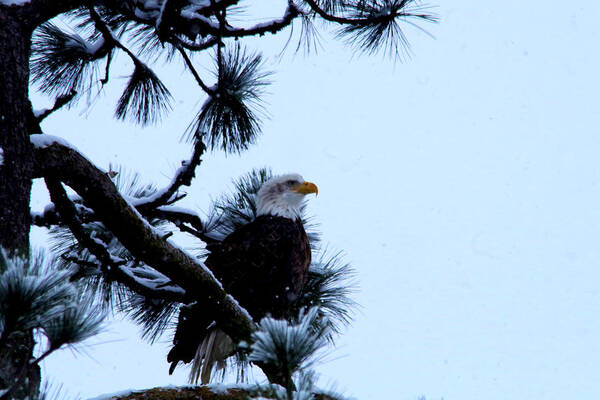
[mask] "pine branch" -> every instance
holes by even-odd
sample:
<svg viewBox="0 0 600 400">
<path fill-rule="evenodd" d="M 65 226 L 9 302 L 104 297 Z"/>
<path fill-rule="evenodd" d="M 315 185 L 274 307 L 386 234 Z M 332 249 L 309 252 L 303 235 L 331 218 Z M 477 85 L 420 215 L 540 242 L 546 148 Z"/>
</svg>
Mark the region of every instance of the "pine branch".
<svg viewBox="0 0 600 400">
<path fill-rule="evenodd" d="M 192 74 L 198 84 L 202 89 L 206 93 L 210 95 L 214 94 L 214 89 L 209 88 L 202 80 L 194 66 L 189 57 L 185 52 L 182 46 L 177 46 L 177 50 L 181 55 L 186 65 Z"/>
<path fill-rule="evenodd" d="M 36 328 L 48 338 L 48 348 L 39 358 L 31 360 L 26 356 L 21 367 L 9 380 L 10 386 L 0 391 L 0 399 L 11 399 L 13 394 L 34 368 L 51 353 L 65 345 L 74 345 L 98 333 L 105 315 L 92 309 L 91 302 L 82 300 L 69 280 L 70 272 L 53 268 L 55 259 L 45 257 L 42 253 L 31 255 L 27 258 L 9 258 L 0 248 L 0 264 L 2 272 L 0 276 L 0 354 L 16 350 L 10 348 L 12 338 L 27 334 Z M 10 377 L 4 376 L 4 383 Z"/>
<path fill-rule="evenodd" d="M 101 39 L 97 39 L 94 43 L 90 43 L 79 35 L 66 33 L 51 23 L 46 23 L 36 30 L 32 40 L 30 67 L 32 81 L 36 83 L 42 92 L 61 96 L 65 96 L 74 91 L 81 93 L 87 91 L 84 82 L 87 77 L 91 85 L 96 72 L 96 61 L 106 56 L 112 44 Z"/>
<path fill-rule="evenodd" d="M 353 314 L 358 305 L 350 296 L 356 292 L 356 272 L 349 264 L 344 262 L 340 253 L 330 254 L 325 250 L 320 253 L 318 257 L 314 257 L 309 270 L 308 277 L 297 305 L 299 310 L 318 306 L 320 318 L 320 323 L 327 326 L 328 337 L 329 341 L 333 341 L 333 334 L 339 334 L 343 328 L 351 322 Z"/>
<path fill-rule="evenodd" d="M 199 43 L 193 42 L 185 39 L 184 37 L 174 36 L 170 40 L 172 44 L 176 47 L 180 46 L 188 50 L 193 51 L 202 51 L 210 48 L 218 44 L 219 41 L 216 37 L 212 36 L 206 39 Z"/>
<path fill-rule="evenodd" d="M 355 45 L 358 49 L 368 53 L 373 53 L 387 46 L 387 51 L 396 56 L 400 56 L 404 51 L 408 51 L 410 46 L 400 25 L 400 21 L 424 30 L 409 19 L 416 19 L 428 22 L 437 22 L 437 16 L 423 11 L 428 7 L 413 6 L 419 0 L 356 0 L 343 4 L 342 9 L 347 12 L 350 17 L 334 15 L 321 8 L 316 0 L 305 0 L 316 14 L 327 21 L 341 25 L 337 36 L 346 37 L 349 43 Z"/>
<path fill-rule="evenodd" d="M 118 267 L 127 261 L 115 259 L 108 251 L 105 246 L 98 241 L 93 239 L 83 228 L 77 216 L 77 212 L 73 204 L 68 197 L 65 190 L 59 181 L 46 176 L 45 180 L 50 196 L 51 200 L 54 204 L 62 220 L 69 228 L 79 243 L 84 247 L 90 250 L 102 264 L 112 267 Z"/>
<path fill-rule="evenodd" d="M 276 382 L 282 385 L 287 391 L 288 399 L 292 399 L 291 394 L 296 389 L 292 376 L 297 372 L 308 367 L 311 361 L 319 350 L 326 346 L 326 332 L 323 326 L 318 324 L 318 308 L 315 307 L 300 315 L 297 323 L 265 317 L 260 321 L 259 328 L 252 336 L 253 340 L 249 360 L 255 363 L 261 364 L 263 369 L 276 376 Z"/>
<path fill-rule="evenodd" d="M 166 288 L 159 288 L 153 285 L 143 283 L 141 279 L 135 277 L 134 273 L 125 265 L 128 261 L 121 259 L 117 259 L 111 255 L 107 248 L 96 239 L 92 238 L 83 228 L 77 216 L 77 212 L 61 184 L 57 180 L 50 178 L 46 178 L 46 184 L 50 193 L 51 198 L 60 214 L 64 223 L 68 226 L 76 239 L 83 247 L 88 249 L 100 262 L 100 268 L 109 281 L 116 281 L 124 285 L 139 294 L 146 297 L 178 302 L 182 302 L 189 301 L 184 294 L 179 291 Z M 86 260 L 76 260 L 79 265 Z"/>
<path fill-rule="evenodd" d="M 248 54 L 238 45 L 232 50 L 227 51 L 220 57 L 217 49 L 216 75 L 218 79 L 217 85 L 203 105 L 195 120 L 188 130 L 188 136 L 195 138 L 206 133 L 207 146 L 212 149 L 220 147 L 227 152 L 239 152 L 245 149 L 254 142 L 260 130 L 260 117 L 264 110 L 262 102 L 263 89 L 268 83 L 267 78 L 271 73 L 261 71 L 262 63 L 262 57 L 257 54 Z"/>
<path fill-rule="evenodd" d="M 170 104 L 171 98 L 170 92 L 150 68 L 137 57 L 134 53 L 121 43 L 100 16 L 93 6 L 88 6 L 88 11 L 98 30 L 102 35 L 105 41 L 122 50 L 128 55 L 134 64 L 134 71 L 131 76 L 122 95 L 119 100 L 115 114 L 118 119 L 124 119 L 130 115 L 134 121 L 143 125 L 154 122 L 159 118 L 161 114 L 171 108 Z"/>
<path fill-rule="evenodd" d="M 73 100 L 77 93 L 73 88 L 69 94 L 61 95 L 55 99 L 55 103 L 50 109 L 46 109 L 40 112 L 35 113 L 36 119 L 38 124 L 40 123 L 47 117 L 54 112 L 58 110 L 66 105 Z"/>
<path fill-rule="evenodd" d="M 131 76 L 122 95 L 119 99 L 115 113 L 116 118 L 123 120 L 130 116 L 134 122 L 144 125 L 154 122 L 159 119 L 161 114 L 170 109 L 171 96 L 169 91 L 153 72 L 144 63 L 135 63 L 134 71 Z"/>
<path fill-rule="evenodd" d="M 433 15 L 424 13 L 416 13 L 408 11 L 404 11 L 408 5 L 415 2 L 417 0 L 358 0 L 353 2 L 345 3 L 343 7 L 346 9 L 354 9 L 356 15 L 354 18 L 342 17 L 330 14 L 318 5 L 317 0 L 304 0 L 311 8 L 314 12 L 327 21 L 340 24 L 355 25 L 368 25 L 379 22 L 388 22 L 391 18 L 402 17 L 412 17 L 419 18 L 433 22 L 438 19 Z"/>
<path fill-rule="evenodd" d="M 208 5 L 188 8 L 184 11 L 181 9 L 170 12 L 168 18 L 161 14 L 160 6 L 149 9 L 136 8 L 132 10 L 122 5 L 116 5 L 119 11 L 133 21 L 155 27 L 160 17 L 161 30 L 164 40 L 172 42 L 172 37 L 176 35 L 183 35 L 193 40 L 197 37 L 216 36 L 238 38 L 279 32 L 291 24 L 294 19 L 299 15 L 299 10 L 291 1 L 282 17 L 266 23 L 262 23 L 249 28 L 234 28 L 229 23 L 222 25 L 207 17 L 222 12 L 232 5 L 238 2 L 234 0 L 226 0 L 224 1 L 211 1 Z M 165 32 L 169 33 L 171 37 L 166 36 Z"/>
<path fill-rule="evenodd" d="M 137 187 L 138 180 L 135 174 L 131 180 L 122 179 L 124 176 L 123 172 L 116 172 L 116 183 L 120 192 L 125 193 L 128 197 L 132 198 L 131 203 L 147 220 L 157 219 L 170 222 L 177 226 L 181 231 L 188 233 L 207 243 L 211 243 L 215 241 L 206 231 L 203 221 L 196 212 L 179 207 L 173 208 L 168 205 L 183 197 L 175 194 L 182 185 L 189 186 L 195 174 L 195 168 L 201 163 L 201 157 L 205 150 L 203 143 L 199 140 L 194 147 L 194 152 L 188 161 L 182 161 L 182 167 L 178 169 L 168 186 L 161 191 L 149 186 Z M 41 213 L 31 213 L 32 225 L 43 227 L 64 226 L 67 222 L 62 220 L 54 204 L 48 204 Z M 81 204 L 81 198 L 69 199 L 77 208 L 76 213 L 80 223 L 85 223 L 89 225 L 99 221 L 93 211 Z M 80 264 L 85 260 L 80 260 L 76 263 Z M 76 262 L 78 260 L 74 259 L 70 261 Z M 61 252 L 66 250 L 62 248 Z"/>
<path fill-rule="evenodd" d="M 182 167 L 179 168 L 168 187 L 158 192 L 148 200 L 141 199 L 141 202 L 136 203 L 136 208 L 143 214 L 149 210 L 167 204 L 172 198 L 175 193 L 183 186 L 190 186 L 192 180 L 195 176 L 195 170 L 201 163 L 201 158 L 205 151 L 206 147 L 201 139 L 195 141 L 193 154 L 189 160 L 182 162 Z"/>
<path fill-rule="evenodd" d="M 114 400 L 163 400 L 167 399 L 190 400 L 243 400 L 249 399 L 272 400 L 281 400 L 273 386 L 268 385 L 257 385 L 254 387 L 247 385 L 241 385 L 238 387 L 232 385 L 223 391 L 223 385 L 217 385 L 215 388 L 210 385 L 205 386 L 190 386 L 158 388 L 136 391 L 122 395 L 115 395 Z M 318 392 L 303 398 L 305 400 L 345 400 L 342 396 Z"/>
<path fill-rule="evenodd" d="M 264 23 L 258 24 L 252 27 L 246 28 L 232 28 L 227 24 L 225 29 L 222 30 L 221 35 L 224 37 L 231 37 L 238 38 L 246 36 L 254 36 L 258 35 L 261 36 L 267 33 L 275 34 L 290 25 L 291 25 L 292 21 L 300 15 L 300 11 L 294 3 L 290 1 L 282 17 L 281 18 Z M 221 24 L 222 27 L 225 24 Z M 212 31 L 211 34 L 215 34 Z"/>
<path fill-rule="evenodd" d="M 183 232 L 190 234 L 204 242 L 209 244 L 219 241 L 208 233 L 203 222 L 195 212 L 182 210 L 181 208 L 172 209 L 167 206 L 163 206 L 143 213 L 145 217 L 157 218 L 171 222 Z"/>
<path fill-rule="evenodd" d="M 194 294 L 198 301 L 202 302 L 217 310 L 218 322 L 225 332 L 236 341 L 249 339 L 254 327 L 251 317 L 226 293 L 207 268 L 181 250 L 162 239 L 162 235 L 155 231 L 121 196 L 110 179 L 76 151 L 57 143 L 47 147 L 34 149 L 34 177 L 52 176 L 68 185 L 81 195 L 86 203 L 132 255 L 171 279 L 176 284 Z"/>
</svg>

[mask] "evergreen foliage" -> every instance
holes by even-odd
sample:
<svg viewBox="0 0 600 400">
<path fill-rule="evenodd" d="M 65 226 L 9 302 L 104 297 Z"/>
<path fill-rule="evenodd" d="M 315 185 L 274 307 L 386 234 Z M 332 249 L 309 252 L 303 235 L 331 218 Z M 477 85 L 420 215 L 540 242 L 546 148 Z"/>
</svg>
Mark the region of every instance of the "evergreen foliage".
<svg viewBox="0 0 600 400">
<path fill-rule="evenodd" d="M 327 344 L 329 324 L 323 322 L 323 318 L 318 308 L 314 307 L 300 313 L 297 321 L 276 320 L 268 317 L 261 320 L 259 328 L 253 335 L 254 340 L 251 346 L 251 351 L 248 357 L 250 361 L 262 363 L 280 372 L 284 375 L 285 386 L 270 385 L 272 392 L 269 398 L 281 400 L 311 400 L 316 398 L 318 394 L 325 394 L 337 399 L 342 399 L 341 395 L 321 390 L 316 387 L 317 374 L 311 369 L 319 354 Z"/>
<path fill-rule="evenodd" d="M 136 62 L 134 71 L 130 77 L 125 89 L 118 101 L 115 116 L 119 119 L 125 119 L 129 117 L 135 122 L 143 125 L 157 121 L 160 117 L 160 114 L 171 108 L 170 102 L 171 96 L 168 90 L 151 69 L 141 62 Z"/>
<path fill-rule="evenodd" d="M 338 36 L 343 38 L 358 50 L 371 54 L 379 51 L 383 51 L 393 56 L 400 58 L 410 52 L 410 46 L 401 24 L 407 24 L 422 29 L 411 20 L 418 19 L 432 22 L 436 21 L 436 17 L 426 12 L 429 7 L 421 6 L 418 1 L 410 0 L 374 0 L 372 1 L 352 1 L 345 4 L 345 8 L 350 18 L 362 22 L 340 26 L 338 30 Z"/>
<path fill-rule="evenodd" d="M 64 346 L 74 346 L 95 335 L 100 332 L 105 315 L 97 309 L 89 299 L 79 293 L 70 281 L 72 271 L 56 269 L 54 259 L 41 253 L 32 256 L 28 259 L 15 257 L 9 258 L 4 251 L 0 248 L 0 268 L 3 272 L 0 276 L 0 349 L 12 336 L 25 334 L 33 329 L 46 337 L 47 347 L 41 351 L 41 355 L 23 366 L 19 375 L 15 377 L 13 385 L 6 388 L 0 388 L 0 399 L 10 399 L 11 394 L 25 378 L 29 369 L 34 367 L 48 355 Z"/>
<path fill-rule="evenodd" d="M 206 131 L 209 148 L 220 148 L 227 152 L 241 152 L 254 142 L 260 129 L 260 117 L 264 110 L 262 102 L 263 89 L 268 83 L 269 72 L 261 71 L 262 65 L 262 55 L 246 53 L 238 42 L 232 50 L 227 49 L 222 55 L 216 57 L 217 61 L 215 76 L 219 78 L 217 86 L 212 88 L 196 119 L 191 128 L 195 138 L 203 136 Z"/>
<path fill-rule="evenodd" d="M 100 45 L 95 52 L 86 40 L 76 33 L 67 33 L 52 23 L 46 23 L 37 30 L 32 40 L 32 54 L 30 64 L 32 81 L 37 84 L 39 90 L 45 93 L 56 96 L 65 95 L 73 91 L 81 92 L 90 87 L 96 79 L 98 72 L 97 64 L 92 61 L 107 53 Z"/>
<path fill-rule="evenodd" d="M 58 257 L 57 265 L 62 270 L 76 270 L 73 278 L 80 291 L 95 300 L 96 305 L 107 311 L 114 310 L 126 313 L 142 327 L 142 336 L 152 342 L 164 332 L 176 311 L 179 303 L 163 299 L 151 298 L 141 295 L 117 278 L 114 270 L 98 261 L 96 257 L 87 248 L 77 241 L 69 229 L 61 226 L 56 226 L 49 231 L 51 238 L 51 249 Z M 105 246 L 113 258 L 122 262 L 122 267 L 126 267 L 132 274 L 139 278 L 166 283 L 170 280 L 152 268 L 136 259 L 101 222 L 90 221 L 82 224 L 83 229 L 92 237 Z M 143 184 L 138 173 L 130 173 L 121 168 L 116 168 L 114 182 L 127 199 L 138 200 L 155 196 L 157 189 L 153 184 Z M 157 229 L 165 229 L 168 222 L 152 218 L 149 222 Z"/>
<path fill-rule="evenodd" d="M 161 246 L 176 228 L 201 240 L 208 248 L 256 217 L 256 195 L 261 185 L 273 175 L 269 169 L 255 169 L 234 182 L 234 192 L 217 197 L 204 221 L 193 211 L 169 207 L 184 196 L 178 189 L 190 183 L 205 147 L 237 154 L 256 142 L 266 110 L 263 97 L 270 78 L 259 52 L 245 49 L 243 38 L 275 34 L 299 22 L 302 29 L 297 49 L 311 50 L 319 45 L 321 26 L 333 27 L 339 37 L 364 54 L 380 51 L 399 58 L 409 51 L 404 26 L 420 27 L 414 21 L 437 21 L 418 0 L 289 0 L 283 16 L 251 26 L 237 27 L 232 16 L 241 16 L 238 0 L 197 1 L 193 0 L 62 2 L 61 3 L 13 5 L 9 8 L 22 8 L 27 15 L 17 23 L 37 21 L 30 48 L 30 79 L 42 93 L 56 97 L 55 107 L 40 114 L 28 113 L 19 124 L 39 132 L 42 119 L 85 94 L 92 100 L 111 79 L 111 71 L 118 54 L 127 56 L 134 66 L 120 96 L 116 101 L 115 118 L 143 125 L 157 122 L 171 107 L 171 94 L 150 65 L 153 60 L 182 61 L 206 98 L 188 128 L 187 137 L 195 141 L 194 157 L 166 190 L 142 184 L 138 176 L 109 170 L 120 195 L 154 236 L 164 234 L 158 241 L 143 246 Z M 56 205 L 32 220 L 38 225 L 49 227 L 56 259 L 39 254 L 26 259 L 10 258 L 0 251 L 0 351 L 10 334 L 35 330 L 46 337 L 48 346 L 32 365 L 60 347 L 75 345 L 97 333 L 107 310 L 125 312 L 144 328 L 143 336 L 152 341 L 168 330 L 180 305 L 201 301 L 184 290 L 179 272 L 190 272 L 177 265 L 168 266 L 178 271 L 156 268 L 164 260 L 148 260 L 122 243 L 128 243 L 107 227 L 100 211 L 83 200 L 86 189 L 69 198 L 63 188 L 69 171 L 63 171 L 63 181 L 37 165 Z M 276 369 L 285 377 L 285 388 L 270 384 L 265 390 L 277 399 L 312 399 L 319 390 L 315 387 L 316 375 L 310 369 L 317 354 L 350 322 L 355 304 L 350 297 L 354 289 L 353 270 L 339 255 L 322 247 L 317 229 L 303 207 L 300 213 L 310 241 L 313 255 L 308 280 L 297 306 L 297 314 L 287 321 L 265 318 L 256 326 L 236 303 L 232 311 L 203 299 L 214 308 L 210 316 L 224 311 L 239 318 L 228 329 L 239 328 L 252 343 L 239 346 L 233 361 L 239 363 L 242 376 L 248 361 Z M 208 85 L 190 55 L 204 52 L 211 54 L 214 61 L 213 82 Z M 160 249 L 183 258 L 188 254 L 170 245 Z M 219 284 L 211 280 L 193 282 L 213 290 Z M 201 260 L 188 262 L 202 271 Z M 8 396 L 13 387 L 0 394 L 0 400 Z M 106 183 L 102 172 L 96 182 Z M 13 100 L 26 104 L 26 98 Z M 115 187 L 98 185 L 105 190 Z"/>
</svg>

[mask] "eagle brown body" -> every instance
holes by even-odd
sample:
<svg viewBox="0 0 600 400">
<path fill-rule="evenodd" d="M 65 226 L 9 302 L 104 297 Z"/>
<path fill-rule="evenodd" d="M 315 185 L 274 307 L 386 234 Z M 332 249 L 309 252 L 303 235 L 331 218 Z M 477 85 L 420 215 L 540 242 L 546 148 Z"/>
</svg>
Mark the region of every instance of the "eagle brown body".
<svg viewBox="0 0 600 400">
<path fill-rule="evenodd" d="M 311 261 L 311 251 L 309 241 L 300 218 L 276 215 L 259 215 L 251 222 L 234 231 L 221 242 L 206 247 L 211 251 L 204 263 L 222 284 L 226 292 L 232 295 L 249 313 L 256 322 L 268 315 L 276 318 L 289 318 L 297 312 L 296 301 L 302 294 Z M 174 345 L 167 358 L 171 364 L 170 374 L 181 360 L 187 364 L 197 356 L 197 352 L 202 343 L 216 340 L 206 340 L 209 333 L 214 332 L 215 319 L 212 310 L 207 310 L 201 304 L 195 303 L 181 308 L 176 332 L 173 341 Z M 224 361 L 211 359 L 211 363 Z"/>
<path fill-rule="evenodd" d="M 277 216 L 263 215 L 228 236 L 207 258 L 206 264 L 222 283 L 226 292 L 231 294 L 251 315 L 256 322 L 268 314 L 275 318 L 283 318 L 288 317 L 295 301 L 301 294 L 311 260 L 311 250 L 307 236 L 301 221 Z"/>
</svg>

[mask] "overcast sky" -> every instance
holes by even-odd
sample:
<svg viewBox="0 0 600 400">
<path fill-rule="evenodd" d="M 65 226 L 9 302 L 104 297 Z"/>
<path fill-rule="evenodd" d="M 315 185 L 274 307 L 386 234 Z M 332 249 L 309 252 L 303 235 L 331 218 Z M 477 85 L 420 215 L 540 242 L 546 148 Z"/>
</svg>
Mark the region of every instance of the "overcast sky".
<svg viewBox="0 0 600 400">
<path fill-rule="evenodd" d="M 287 36 L 258 40 L 274 74 L 267 98 L 269 115 L 258 143 L 240 156 L 206 155 L 184 205 L 205 211 L 210 199 L 231 187 L 231 180 L 255 167 L 270 166 L 277 172 L 298 172 L 319 185 L 319 196 L 308 205 L 332 250 L 341 250 L 358 271 L 360 314 L 318 368 L 324 382 L 360 399 L 394 398 L 413 400 L 423 395 L 430 399 L 588 399 L 600 397 L 600 271 L 600 224 L 599 109 L 598 104 L 600 60 L 598 53 L 600 7 L 596 1 L 563 2 L 542 0 L 493 2 L 460 0 L 436 4 L 441 24 L 424 26 L 436 39 L 410 28 L 406 32 L 413 49 L 412 57 L 402 64 L 379 56 L 356 56 L 352 50 L 323 34 L 323 50 L 306 57 L 288 51 L 280 61 L 277 57 Z M 161 125 L 147 129 L 112 121 L 111 113 L 118 91 L 109 91 L 86 114 L 78 110 L 57 114 L 44 123 L 44 132 L 66 138 L 103 169 L 113 162 L 139 172 L 149 181 L 165 184 L 191 148 L 178 140 L 204 98 L 179 65 L 157 70 L 177 100 L 175 111 Z M 61 351 L 44 362 L 44 374 L 71 394 L 84 398 L 125 389 L 186 383 L 186 369 L 169 378 L 165 359 L 170 336 L 151 346 L 140 339 L 138 328 L 126 322 L 114 322 L 80 353 Z M 264 1 L 264 16 L 278 17 L 284 2 Z M 42 187 L 35 188 L 33 209 L 40 209 L 47 201 Z M 42 236 L 37 228 L 32 234 L 38 243 Z"/>
</svg>

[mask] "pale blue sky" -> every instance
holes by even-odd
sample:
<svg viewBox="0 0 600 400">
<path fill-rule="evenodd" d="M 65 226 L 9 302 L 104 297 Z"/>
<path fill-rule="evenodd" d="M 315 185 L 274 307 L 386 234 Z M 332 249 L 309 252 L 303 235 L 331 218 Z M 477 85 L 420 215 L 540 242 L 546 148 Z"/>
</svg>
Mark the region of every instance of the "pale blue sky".
<svg viewBox="0 0 600 400">
<path fill-rule="evenodd" d="M 600 62 L 598 52 L 600 7 L 597 2 L 509 1 L 498 3 L 465 0 L 437 4 L 441 24 L 424 26 L 435 36 L 434 40 L 412 28 L 406 31 L 413 48 L 413 58 L 400 64 L 381 57 L 352 57 L 352 51 L 324 36 L 324 50 L 310 56 L 286 54 L 279 63 L 274 59 L 287 37 L 267 38 L 264 53 L 275 73 L 267 98 L 270 114 L 258 144 L 240 156 L 209 155 L 200 168 L 185 205 L 205 209 L 210 199 L 229 187 L 232 179 L 254 167 L 267 165 L 280 172 L 296 171 L 318 184 L 321 192 L 309 205 L 332 249 L 345 250 L 346 258 L 357 268 L 361 289 L 356 298 L 363 308 L 319 370 L 325 382 L 333 382 L 347 394 L 362 399 L 393 398 L 413 400 L 423 394 L 429 399 L 463 400 L 596 398 L 600 396 L 600 301 L 599 280 L 600 195 L 598 77 Z M 178 65 L 160 73 L 178 101 L 176 111 L 160 126 L 146 130 L 110 120 L 115 93 L 104 95 L 85 119 L 76 112 L 53 116 L 44 126 L 46 133 L 66 137 L 99 166 L 121 163 L 164 185 L 190 149 L 178 140 L 203 98 Z M 123 389 L 185 383 L 185 372 L 168 378 L 165 360 L 168 338 L 152 347 L 141 341 L 134 326 L 116 322 L 77 358 L 66 350 L 45 362 L 45 373 L 72 393 L 87 397 Z M 33 208 L 46 204 L 41 189 L 36 191 Z"/>
</svg>

